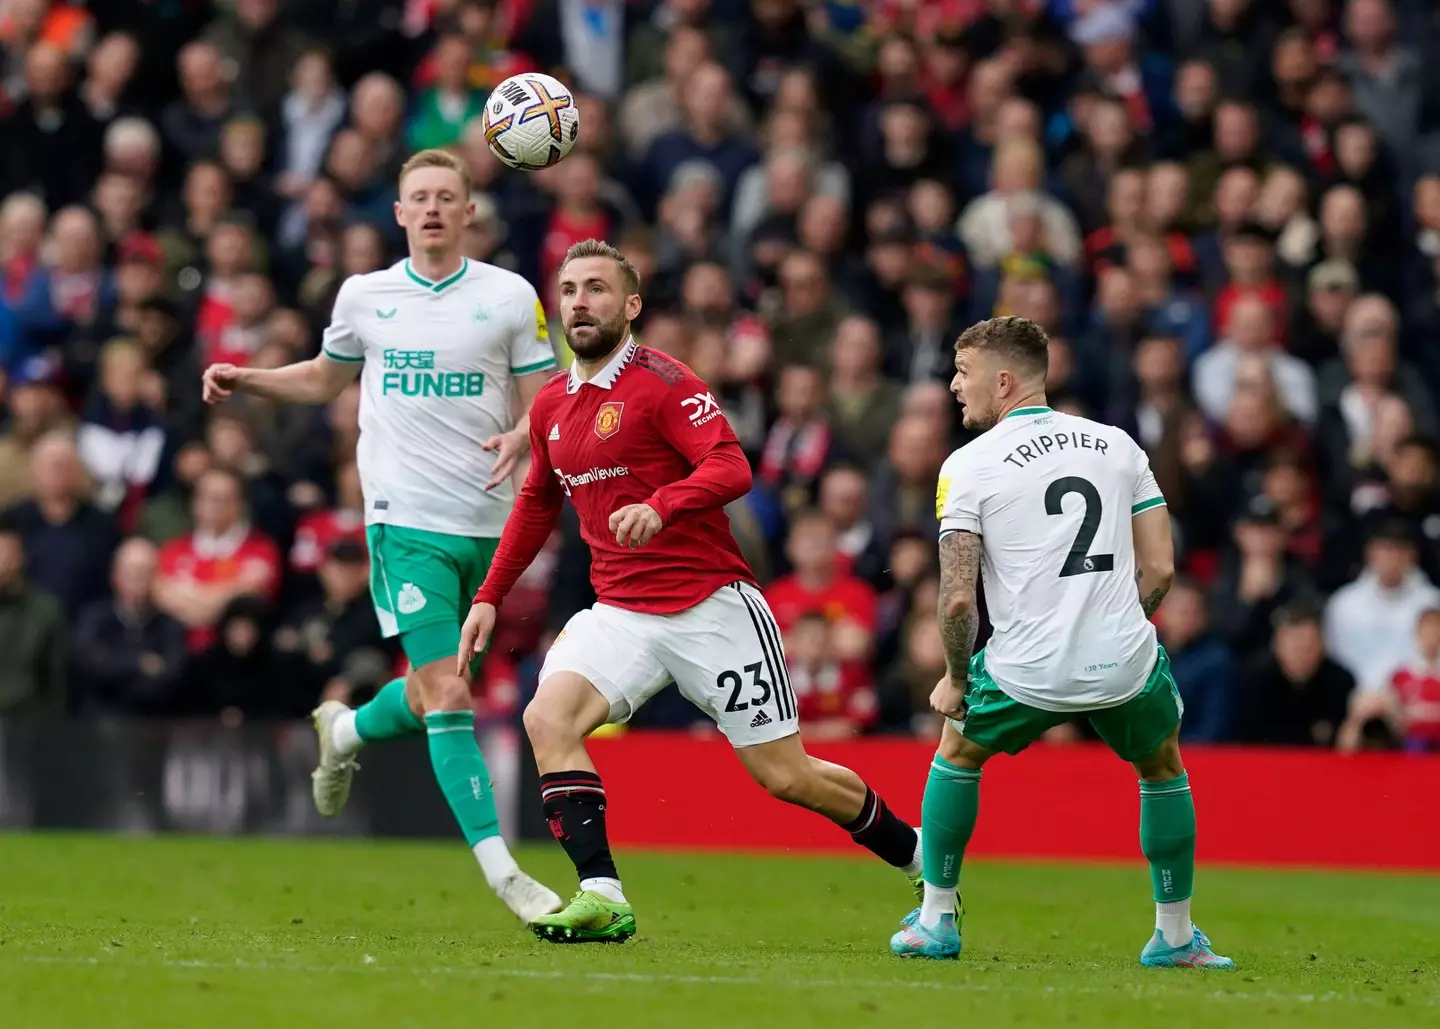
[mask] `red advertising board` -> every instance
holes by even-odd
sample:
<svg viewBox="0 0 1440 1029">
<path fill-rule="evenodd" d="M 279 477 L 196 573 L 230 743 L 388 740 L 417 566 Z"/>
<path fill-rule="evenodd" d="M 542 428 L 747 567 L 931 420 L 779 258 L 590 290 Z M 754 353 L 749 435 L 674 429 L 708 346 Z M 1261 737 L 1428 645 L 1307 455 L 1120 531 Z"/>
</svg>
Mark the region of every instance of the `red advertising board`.
<svg viewBox="0 0 1440 1029">
<path fill-rule="evenodd" d="M 1309 750 L 1191 747 L 1184 752 L 1199 816 L 1199 859 L 1207 862 L 1440 870 L 1440 756 L 1368 753 L 1348 756 Z M 634 732 L 588 744 L 610 799 L 607 818 L 612 842 L 618 846 L 852 852 L 848 837 L 824 819 L 769 798 L 750 780 L 724 740 L 679 734 Z M 1138 860 L 1138 788 L 1132 769 L 1100 746 L 1035 746 L 1016 758 L 997 757 L 984 770 L 980 819 L 968 852 L 983 855 L 1057 859 Z M 912 740 L 876 739 L 808 746 L 813 755 L 852 767 L 883 795 L 897 814 L 917 821 L 932 747 Z"/>
</svg>

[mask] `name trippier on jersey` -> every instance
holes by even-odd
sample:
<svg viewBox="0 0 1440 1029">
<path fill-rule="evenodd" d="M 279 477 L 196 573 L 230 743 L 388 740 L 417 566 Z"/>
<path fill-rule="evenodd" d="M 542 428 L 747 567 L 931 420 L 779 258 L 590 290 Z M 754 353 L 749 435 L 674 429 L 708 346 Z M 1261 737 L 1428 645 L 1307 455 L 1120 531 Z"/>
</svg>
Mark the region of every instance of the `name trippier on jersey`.
<svg viewBox="0 0 1440 1029">
<path fill-rule="evenodd" d="M 571 493 L 572 488 L 578 487 L 606 480 L 627 476 L 629 471 L 627 466 L 615 466 L 606 468 L 592 468 L 578 475 L 570 475 L 557 468 L 553 469 L 568 497 Z"/>
<path fill-rule="evenodd" d="M 1022 468 L 1027 464 L 1053 451 L 1063 451 L 1067 449 L 1081 449 L 1094 451 L 1102 455 L 1108 455 L 1109 445 L 1104 439 L 1081 432 L 1058 432 L 1039 434 L 1020 444 L 1010 451 L 1003 459 L 1003 463 L 1009 463 Z"/>
</svg>

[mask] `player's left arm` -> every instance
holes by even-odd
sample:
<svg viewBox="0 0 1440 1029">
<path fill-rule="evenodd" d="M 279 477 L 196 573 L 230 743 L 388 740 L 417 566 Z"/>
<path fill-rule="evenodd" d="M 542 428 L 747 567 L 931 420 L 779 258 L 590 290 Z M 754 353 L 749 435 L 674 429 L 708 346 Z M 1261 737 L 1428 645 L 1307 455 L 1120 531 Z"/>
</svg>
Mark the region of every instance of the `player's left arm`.
<svg viewBox="0 0 1440 1029">
<path fill-rule="evenodd" d="M 734 433 L 708 386 L 690 374 L 665 389 L 654 418 L 661 436 L 683 456 L 693 469 L 688 476 L 657 489 L 645 502 L 621 508 L 611 515 L 609 526 L 621 546 L 642 546 L 664 527 L 687 513 L 719 509 L 749 492 L 753 481 L 750 466 Z"/>
<path fill-rule="evenodd" d="M 491 478 L 485 485 L 487 492 L 509 479 L 518 462 L 530 449 L 529 416 L 535 397 L 557 367 L 543 306 L 527 283 L 528 294 L 521 302 L 522 315 L 517 330 L 511 339 L 508 358 L 519 401 L 520 415 L 515 426 L 509 431 L 492 437 L 482 445 L 485 450 L 498 452 Z"/>
<path fill-rule="evenodd" d="M 964 451 L 956 451 L 942 466 L 937 484 L 936 510 L 940 525 L 939 559 L 941 579 L 937 610 L 938 623 L 946 658 L 946 675 L 932 692 L 931 705 L 934 710 L 949 717 L 961 717 L 970 661 L 978 631 L 979 618 L 977 585 L 982 551 L 981 493 L 978 476 L 966 466 Z"/>
</svg>

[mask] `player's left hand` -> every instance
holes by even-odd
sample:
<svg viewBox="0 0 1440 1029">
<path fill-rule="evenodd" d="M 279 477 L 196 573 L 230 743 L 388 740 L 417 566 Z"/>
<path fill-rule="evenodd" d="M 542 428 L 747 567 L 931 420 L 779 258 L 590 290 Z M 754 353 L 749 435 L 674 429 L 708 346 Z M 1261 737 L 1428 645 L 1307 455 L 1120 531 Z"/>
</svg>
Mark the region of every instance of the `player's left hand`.
<svg viewBox="0 0 1440 1029">
<path fill-rule="evenodd" d="M 930 705 L 934 711 L 948 718 L 962 719 L 965 713 L 964 696 L 966 685 L 963 680 L 957 683 L 948 674 L 939 680 L 930 697 Z"/>
<path fill-rule="evenodd" d="M 656 510 L 645 504 L 632 504 L 618 509 L 609 517 L 609 528 L 615 535 L 617 544 L 623 547 L 635 548 L 645 546 L 663 527 L 662 521 Z"/>
<path fill-rule="evenodd" d="M 513 431 L 493 436 L 482 444 L 482 449 L 486 451 L 498 452 L 492 475 L 484 487 L 487 492 L 509 480 L 520 458 L 529 452 L 529 438 L 527 433 Z"/>
</svg>

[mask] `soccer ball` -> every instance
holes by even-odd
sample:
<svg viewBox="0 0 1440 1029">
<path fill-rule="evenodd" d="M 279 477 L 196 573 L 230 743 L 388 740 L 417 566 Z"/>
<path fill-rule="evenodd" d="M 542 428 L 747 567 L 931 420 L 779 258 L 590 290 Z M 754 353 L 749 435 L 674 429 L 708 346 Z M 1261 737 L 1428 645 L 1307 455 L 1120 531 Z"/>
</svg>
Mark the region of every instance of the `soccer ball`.
<svg viewBox="0 0 1440 1029">
<path fill-rule="evenodd" d="M 569 88 L 554 78 L 538 72 L 513 76 L 500 83 L 491 93 L 486 102 L 483 119 L 485 138 L 492 152 L 508 167 L 523 170 L 536 170 L 554 165 L 570 152 L 579 134 L 579 112 Z"/>
</svg>

